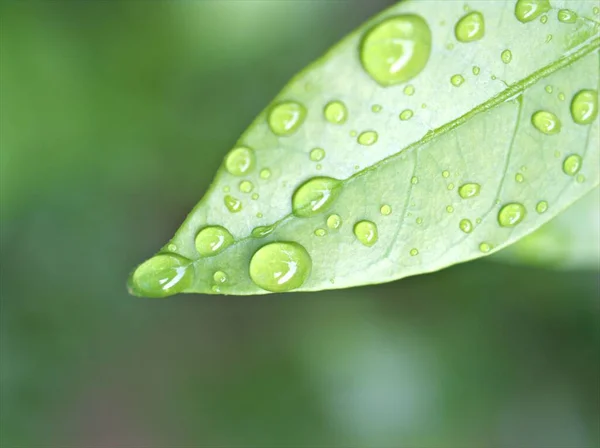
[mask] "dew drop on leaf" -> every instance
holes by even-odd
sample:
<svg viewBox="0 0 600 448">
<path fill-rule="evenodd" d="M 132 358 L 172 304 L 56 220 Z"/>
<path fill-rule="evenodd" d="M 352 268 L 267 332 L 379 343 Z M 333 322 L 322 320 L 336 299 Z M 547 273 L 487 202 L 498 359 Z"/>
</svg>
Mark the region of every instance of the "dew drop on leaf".
<svg viewBox="0 0 600 448">
<path fill-rule="evenodd" d="M 348 114 L 347 109 L 344 103 L 340 101 L 331 101 L 325 106 L 324 111 L 324 115 L 327 121 L 333 124 L 343 124 L 347 120 Z"/>
<path fill-rule="evenodd" d="M 410 253 L 411 256 L 415 256 L 419 254 L 419 253 L 418 249 L 414 248 L 412 249 L 411 249 L 409 253 Z"/>
<path fill-rule="evenodd" d="M 560 121 L 556 115 L 550 112 L 546 111 L 536 111 L 532 116 L 531 120 L 534 127 L 541 132 L 548 135 L 552 135 L 556 134 L 560 132 L 562 126 Z"/>
<path fill-rule="evenodd" d="M 463 218 L 459 223 L 459 229 L 465 233 L 471 233 L 473 229 L 473 225 L 471 221 L 469 219 Z"/>
<path fill-rule="evenodd" d="M 213 280 L 218 284 L 223 284 L 227 282 L 228 278 L 227 274 L 225 272 L 221 271 L 216 271 L 213 276 Z"/>
<path fill-rule="evenodd" d="M 252 182 L 246 180 L 244 181 L 243 181 L 239 184 L 239 188 L 240 192 L 245 193 L 249 193 L 253 190 L 254 186 L 253 186 Z"/>
<path fill-rule="evenodd" d="M 230 151 L 225 160 L 225 167 L 229 173 L 235 176 L 242 176 L 251 171 L 254 165 L 255 159 L 254 153 L 252 149 L 241 146 Z"/>
<path fill-rule="evenodd" d="M 598 115 L 598 93 L 594 90 L 589 90 L 581 90 L 574 95 L 570 108 L 572 117 L 575 123 L 585 125 L 592 123 Z"/>
<path fill-rule="evenodd" d="M 567 9 L 560 9 L 557 16 L 559 21 L 563 23 L 575 23 L 577 19 L 577 15 L 574 11 Z"/>
<path fill-rule="evenodd" d="M 553 87 L 551 85 L 548 85 L 545 87 L 545 91 L 550 94 L 553 92 Z"/>
<path fill-rule="evenodd" d="M 392 209 L 390 205 L 385 204 L 383 205 L 382 205 L 380 209 L 380 213 L 385 216 L 387 216 L 391 214 L 392 213 Z"/>
<path fill-rule="evenodd" d="M 326 235 L 326 230 L 321 228 L 319 228 L 314 231 L 315 236 L 322 237 Z"/>
<path fill-rule="evenodd" d="M 513 227 L 520 223 L 524 219 L 526 215 L 526 209 L 522 204 L 518 203 L 510 203 L 503 206 L 500 210 L 498 214 L 498 223 L 503 227 Z"/>
<path fill-rule="evenodd" d="M 565 94 L 562 92 L 561 91 L 558 95 L 558 98 L 560 101 L 564 101 L 566 98 Z"/>
<path fill-rule="evenodd" d="M 340 228 L 342 224 L 342 220 L 340 216 L 336 214 L 333 214 L 329 216 L 327 220 L 327 224 L 328 228 L 332 230 L 336 230 Z"/>
<path fill-rule="evenodd" d="M 458 41 L 466 43 L 475 41 L 481 39 L 484 35 L 485 30 L 484 17 L 480 12 L 474 11 L 462 17 L 457 23 L 455 27 L 455 36 Z"/>
<path fill-rule="evenodd" d="M 581 183 L 585 182 L 585 176 L 582 174 L 578 174 L 576 178 L 576 181 L 581 184 Z"/>
<path fill-rule="evenodd" d="M 279 136 L 288 136 L 294 133 L 302 124 L 306 116 L 306 110 L 304 106 L 299 103 L 292 101 L 287 101 L 274 105 L 270 110 L 268 118 L 268 123 L 270 128 L 273 133 Z"/>
<path fill-rule="evenodd" d="M 516 173 L 515 177 L 515 181 L 518 183 L 522 183 L 524 181 L 524 177 L 523 174 L 519 173 Z"/>
<path fill-rule="evenodd" d="M 534 20 L 542 14 L 546 12 L 550 11 L 551 7 L 548 0 L 517 0 L 515 8 L 515 15 L 518 20 L 524 23 Z"/>
<path fill-rule="evenodd" d="M 169 245 L 168 243 L 167 250 L 171 252 L 175 252 L 177 249 L 177 245 L 172 243 L 170 243 Z"/>
<path fill-rule="evenodd" d="M 270 234 L 274 231 L 274 226 L 270 225 L 268 226 L 261 226 L 254 228 L 251 232 L 252 237 L 257 238 L 261 238 L 266 236 Z"/>
<path fill-rule="evenodd" d="M 483 242 L 479 245 L 479 250 L 483 253 L 488 253 L 492 248 L 492 247 L 489 243 Z"/>
<path fill-rule="evenodd" d="M 221 252 L 231 245 L 235 240 L 229 231 L 223 227 L 219 226 L 210 226 L 204 228 L 199 231 L 195 238 L 195 246 L 198 253 L 204 257 L 213 256 Z"/>
<path fill-rule="evenodd" d="M 224 203 L 227 209 L 232 213 L 236 213 L 241 211 L 242 209 L 242 202 L 238 199 L 230 195 L 226 195 L 224 198 Z"/>
<path fill-rule="evenodd" d="M 475 76 L 479 75 L 480 71 L 480 67 L 476 66 L 473 66 L 472 71 L 472 72 Z"/>
<path fill-rule="evenodd" d="M 413 85 L 408 85 L 404 88 L 403 93 L 408 96 L 412 96 L 415 92 L 415 89 Z"/>
<path fill-rule="evenodd" d="M 253 193 L 255 194 L 252 194 L 251 198 L 252 200 L 256 200 L 259 199 L 259 194 L 257 193 Z"/>
<path fill-rule="evenodd" d="M 405 82 L 415 77 L 425 68 L 431 52 L 431 32 L 427 23 L 422 17 L 412 14 L 405 14 L 391 17 L 374 26 L 364 36 L 361 43 L 360 52 L 361 63 L 366 72 L 377 82 L 383 86 L 389 86 Z"/>
<path fill-rule="evenodd" d="M 536 209 L 537 213 L 541 214 L 546 212 L 548 208 L 548 204 L 547 201 L 539 201 L 536 205 Z"/>
<path fill-rule="evenodd" d="M 355 235 L 359 242 L 368 247 L 373 246 L 377 242 L 378 238 L 378 230 L 376 224 L 370 221 L 364 220 L 356 223 L 353 230 Z"/>
<path fill-rule="evenodd" d="M 453 213 L 454 211 L 454 207 L 450 205 L 449 204 L 446 208 L 446 212 L 449 213 Z"/>
<path fill-rule="evenodd" d="M 414 185 L 418 183 L 418 177 L 414 176 L 412 176 L 411 179 L 411 184 L 413 184 Z"/>
<path fill-rule="evenodd" d="M 367 131 L 363 132 L 359 135 L 357 140 L 359 144 L 366 146 L 370 146 L 376 143 L 378 138 L 378 136 L 377 132 L 373 131 Z"/>
<path fill-rule="evenodd" d="M 293 242 L 276 242 L 265 245 L 256 252 L 251 259 L 249 269 L 250 278 L 256 285 L 265 290 L 273 292 L 284 292 L 299 288 L 306 281 L 310 274 L 312 267 L 312 261 L 310 256 L 304 247 L 297 243 Z"/>
<path fill-rule="evenodd" d="M 454 74 L 450 79 L 452 85 L 456 87 L 458 87 L 463 84 L 465 80 L 463 76 L 459 74 Z"/>
<path fill-rule="evenodd" d="M 512 53 L 510 50 L 506 49 L 507 50 L 502 51 L 501 55 L 501 59 L 505 64 L 509 64 L 512 60 Z"/>
<path fill-rule="evenodd" d="M 326 154 L 325 150 L 321 148 L 314 148 L 310 153 L 310 160 L 315 162 L 320 161 L 324 159 Z"/>
<path fill-rule="evenodd" d="M 265 168 L 260 171 L 260 178 L 264 180 L 269 179 L 271 175 L 271 171 L 269 169 Z"/>
<path fill-rule="evenodd" d="M 378 113 L 382 110 L 382 106 L 377 104 L 376 104 L 371 107 L 372 112 L 377 113 Z"/>
<path fill-rule="evenodd" d="M 193 273 L 190 267 L 192 262 L 185 258 L 175 254 L 159 254 L 142 263 L 131 275 L 128 282 L 128 288 L 132 294 L 147 297 L 155 297 L 157 298 L 169 296 L 181 292 L 191 284 Z"/>
<path fill-rule="evenodd" d="M 444 178 L 448 178 L 450 176 L 450 172 L 448 170 L 444 170 L 442 173 L 442 175 Z"/>
<path fill-rule="evenodd" d="M 405 109 L 407 110 L 402 111 L 399 117 L 401 119 L 399 120 L 405 121 L 410 119 L 413 115 L 413 111 L 409 109 Z"/>
<path fill-rule="evenodd" d="M 461 185 L 458 190 L 459 196 L 464 199 L 471 198 L 479 195 L 481 189 L 480 184 L 476 183 L 468 183 Z"/>
<path fill-rule="evenodd" d="M 573 176 L 579 172 L 581 168 L 582 164 L 582 159 L 580 155 L 576 154 L 571 154 L 564 159 L 563 166 L 563 172 L 569 176 Z"/>
<path fill-rule="evenodd" d="M 339 194 L 341 187 L 341 183 L 339 180 L 327 177 L 316 177 L 307 181 L 298 188 L 293 195 L 292 200 L 292 209 L 295 216 L 300 217 L 310 217 L 327 210 L 333 203 Z"/>
</svg>

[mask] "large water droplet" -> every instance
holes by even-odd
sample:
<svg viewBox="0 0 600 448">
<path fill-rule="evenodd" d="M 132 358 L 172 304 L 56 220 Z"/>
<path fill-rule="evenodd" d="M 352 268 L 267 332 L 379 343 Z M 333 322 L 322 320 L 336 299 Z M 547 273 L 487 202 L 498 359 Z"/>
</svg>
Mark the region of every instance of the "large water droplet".
<svg viewBox="0 0 600 448">
<path fill-rule="evenodd" d="M 249 148 L 240 146 L 230 151 L 225 160 L 225 167 L 229 173 L 235 176 L 242 176 L 249 172 L 254 167 L 255 158 L 253 150 Z"/>
<path fill-rule="evenodd" d="M 479 195 L 481 189 L 480 184 L 476 183 L 468 183 L 461 185 L 458 190 L 458 192 L 461 198 L 465 199 L 474 197 Z"/>
<path fill-rule="evenodd" d="M 341 183 L 339 180 L 327 177 L 315 177 L 302 184 L 295 192 L 292 199 L 292 207 L 294 215 L 300 217 L 309 217 L 327 210 L 333 203 L 338 196 L 341 190 Z"/>
<path fill-rule="evenodd" d="M 368 247 L 372 246 L 377 242 L 378 238 L 378 230 L 376 224 L 370 221 L 364 220 L 356 223 L 354 227 L 354 233 L 357 239 L 364 245 Z"/>
<path fill-rule="evenodd" d="M 559 21 L 563 23 L 575 23 L 577 19 L 577 15 L 574 11 L 567 9 L 560 9 L 557 16 Z"/>
<path fill-rule="evenodd" d="M 571 154 L 564 159 L 563 166 L 563 172 L 568 175 L 573 176 L 579 172 L 581 168 L 582 164 L 582 159 L 580 155 L 576 154 Z"/>
<path fill-rule="evenodd" d="M 273 133 L 279 136 L 288 136 L 294 133 L 302 124 L 306 115 L 306 110 L 304 106 L 299 103 L 292 101 L 288 101 L 277 104 L 273 106 L 269 113 L 268 122 L 270 128 Z"/>
<path fill-rule="evenodd" d="M 473 229 L 473 225 L 471 221 L 469 219 L 463 218 L 459 223 L 459 228 L 465 233 L 471 233 Z"/>
<path fill-rule="evenodd" d="M 193 271 L 191 268 L 191 261 L 185 258 L 175 254 L 159 254 L 142 263 L 131 275 L 128 281 L 128 288 L 131 293 L 139 296 L 160 298 L 179 293 L 186 289 L 190 286 L 193 276 Z"/>
<path fill-rule="evenodd" d="M 373 131 L 365 131 L 360 134 L 357 139 L 358 143 L 365 146 L 369 146 L 374 144 L 377 142 L 378 136 L 377 132 Z"/>
<path fill-rule="evenodd" d="M 518 20 L 524 23 L 534 20 L 542 14 L 551 10 L 551 6 L 548 0 L 517 0 L 515 8 L 515 15 Z"/>
<path fill-rule="evenodd" d="M 342 224 L 342 220 L 340 216 L 336 214 L 333 214 L 329 216 L 327 220 L 327 224 L 328 228 L 332 230 L 336 230 L 340 228 Z"/>
<path fill-rule="evenodd" d="M 321 148 L 314 148 L 310 153 L 310 160 L 316 162 L 320 161 L 324 159 L 326 154 L 325 150 Z"/>
<path fill-rule="evenodd" d="M 548 135 L 553 135 L 559 133 L 561 129 L 561 123 L 557 116 L 551 112 L 545 111 L 536 111 L 532 116 L 531 120 L 534 127 L 541 132 Z"/>
<path fill-rule="evenodd" d="M 548 202 L 546 201 L 539 201 L 536 205 L 536 211 L 540 214 L 544 213 L 547 211 L 548 207 Z"/>
<path fill-rule="evenodd" d="M 324 115 L 327 121 L 333 124 L 342 124 L 346 121 L 348 114 L 345 104 L 340 101 L 331 101 L 325 106 L 324 111 Z"/>
<path fill-rule="evenodd" d="M 484 36 L 485 28 L 483 15 L 480 12 L 474 11 L 467 14 L 458 21 L 455 27 L 455 35 L 457 40 L 464 43 L 479 40 Z"/>
<path fill-rule="evenodd" d="M 581 90 L 574 95 L 570 108 L 572 117 L 575 123 L 584 125 L 592 123 L 598 115 L 598 93 L 594 90 L 589 90 Z"/>
<path fill-rule="evenodd" d="M 518 203 L 510 203 L 503 206 L 500 210 L 498 214 L 498 220 L 499 224 L 503 227 L 513 227 L 520 223 L 524 219 L 526 215 L 526 209 L 522 204 Z"/>
<path fill-rule="evenodd" d="M 242 202 L 238 199 L 230 195 L 226 195 L 224 198 L 224 203 L 228 210 L 232 213 L 236 213 L 241 211 L 242 209 Z"/>
<path fill-rule="evenodd" d="M 235 242 L 233 237 L 229 231 L 223 227 L 219 226 L 209 226 L 200 230 L 196 236 L 195 241 L 195 246 L 199 254 L 204 257 L 213 256 L 221 252 Z"/>
<path fill-rule="evenodd" d="M 370 29 L 362 39 L 360 52 L 361 60 L 363 67 L 372 78 L 384 87 L 405 82 L 418 75 L 425 67 L 431 52 L 431 32 L 425 20 L 418 15 L 409 14 L 390 17 Z"/>
<path fill-rule="evenodd" d="M 312 261 L 310 256 L 304 247 L 297 243 L 293 242 L 274 242 L 266 245 L 259 249 L 253 256 L 250 262 L 249 273 L 252 281 L 262 289 L 273 292 L 284 292 L 299 288 L 306 281 L 310 274 L 312 266 Z"/>
</svg>

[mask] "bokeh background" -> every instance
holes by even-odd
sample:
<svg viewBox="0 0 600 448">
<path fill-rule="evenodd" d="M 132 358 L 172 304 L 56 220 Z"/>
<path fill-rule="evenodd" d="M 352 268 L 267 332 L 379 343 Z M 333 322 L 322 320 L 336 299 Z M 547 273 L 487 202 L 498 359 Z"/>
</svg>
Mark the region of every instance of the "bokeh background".
<svg viewBox="0 0 600 448">
<path fill-rule="evenodd" d="M 33 447 L 352 447 L 597 447 L 600 441 L 600 312 L 598 275 L 596 269 L 556 270 L 482 260 L 385 285 L 319 293 L 237 298 L 188 295 L 161 300 L 137 299 L 126 294 L 125 281 L 130 269 L 165 243 L 208 186 L 223 157 L 246 126 L 294 74 L 371 15 L 393 2 L 384 0 L 326 1 L 4 1 L 0 6 L 1 42 L 1 226 L 1 343 L 0 447 Z"/>
</svg>

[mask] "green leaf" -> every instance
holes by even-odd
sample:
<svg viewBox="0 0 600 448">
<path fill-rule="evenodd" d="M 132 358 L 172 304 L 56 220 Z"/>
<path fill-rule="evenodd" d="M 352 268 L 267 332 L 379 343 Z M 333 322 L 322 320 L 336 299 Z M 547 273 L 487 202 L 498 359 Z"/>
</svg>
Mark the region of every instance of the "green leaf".
<svg viewBox="0 0 600 448">
<path fill-rule="evenodd" d="M 211 188 L 160 253 L 137 268 L 128 282 L 133 294 L 160 297 L 180 292 L 242 294 L 339 288 L 384 282 L 440 269 L 453 264 L 488 255 L 528 235 L 599 184 L 598 51 L 600 45 L 598 11 L 594 2 L 582 1 L 565 1 L 521 0 L 517 2 L 475 2 L 471 11 L 458 2 L 406 1 L 392 7 L 372 19 L 342 41 L 318 61 L 296 76 L 243 134 L 217 174 Z"/>
</svg>

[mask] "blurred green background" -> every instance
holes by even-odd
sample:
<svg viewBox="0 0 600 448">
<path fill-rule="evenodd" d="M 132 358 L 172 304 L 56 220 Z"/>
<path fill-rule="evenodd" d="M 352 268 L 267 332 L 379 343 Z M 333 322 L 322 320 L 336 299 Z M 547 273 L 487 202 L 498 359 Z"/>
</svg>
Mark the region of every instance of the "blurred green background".
<svg viewBox="0 0 600 448">
<path fill-rule="evenodd" d="M 163 300 L 137 299 L 126 294 L 125 281 L 130 269 L 153 253 L 170 237 L 207 188 L 225 153 L 255 116 L 283 86 L 289 78 L 368 17 L 393 2 L 384 0 L 357 1 L 84 1 L 5 1 L 0 5 L 1 29 L 1 344 L 0 447 L 296 447 L 300 446 L 445 447 L 596 447 L 600 441 L 600 309 L 597 271 L 558 271 L 480 261 L 384 285 L 342 291 L 240 298 L 185 295 Z"/>
</svg>

